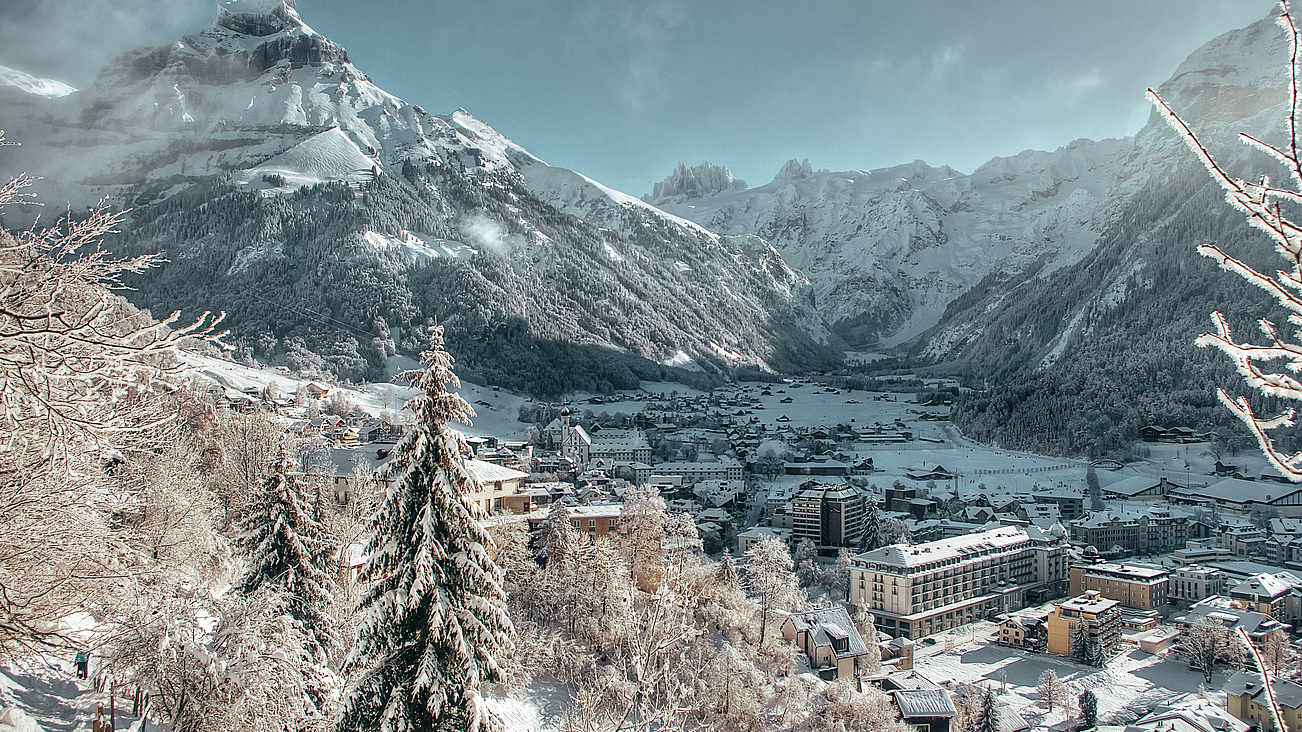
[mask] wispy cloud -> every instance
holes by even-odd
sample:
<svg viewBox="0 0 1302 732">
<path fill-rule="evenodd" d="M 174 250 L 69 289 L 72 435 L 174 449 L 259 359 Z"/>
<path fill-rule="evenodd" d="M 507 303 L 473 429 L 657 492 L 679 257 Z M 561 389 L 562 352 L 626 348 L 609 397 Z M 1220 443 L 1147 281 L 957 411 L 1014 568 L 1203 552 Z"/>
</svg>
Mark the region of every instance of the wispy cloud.
<svg viewBox="0 0 1302 732">
<path fill-rule="evenodd" d="M 642 4 L 613 3 L 597 0 L 580 10 L 579 20 L 588 30 L 601 29 L 623 47 L 622 66 L 615 75 L 618 97 L 631 111 L 639 111 L 670 93 L 664 72 L 672 42 L 689 19 L 688 7 L 680 0 L 655 0 Z"/>
</svg>

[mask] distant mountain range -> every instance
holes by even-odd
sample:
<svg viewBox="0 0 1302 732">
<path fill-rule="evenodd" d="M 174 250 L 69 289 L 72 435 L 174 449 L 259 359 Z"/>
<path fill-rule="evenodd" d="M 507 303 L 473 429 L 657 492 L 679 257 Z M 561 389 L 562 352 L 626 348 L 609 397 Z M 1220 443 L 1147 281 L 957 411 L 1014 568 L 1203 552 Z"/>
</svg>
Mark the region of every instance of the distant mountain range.
<svg viewBox="0 0 1302 732">
<path fill-rule="evenodd" d="M 1190 345 L 1214 307 L 1245 317 L 1263 301 L 1196 256 L 1194 245 L 1211 237 L 1266 257 L 1263 245 L 1232 212 L 1178 140 L 1154 117 L 1134 138 L 1073 142 L 1057 150 L 994 159 L 969 174 L 919 161 L 885 169 L 825 171 L 793 159 L 770 182 L 751 188 L 719 163 L 681 164 L 641 200 L 539 159 L 464 110 L 438 116 L 385 92 L 351 62 L 345 49 L 306 26 L 291 0 L 227 0 L 211 26 L 170 45 L 128 52 L 83 91 L 0 67 L 0 126 L 25 146 L 0 158 L 3 166 L 44 175 L 43 199 L 84 205 L 103 196 L 134 209 L 126 231 L 112 245 L 124 251 L 162 250 L 172 262 L 139 282 L 138 303 L 158 309 L 226 309 L 240 346 L 260 358 L 327 367 L 352 378 L 377 378 L 391 354 L 419 351 L 421 328 L 434 317 L 449 325 L 450 343 L 470 376 L 543 394 L 630 385 L 639 378 L 700 378 L 736 367 L 806 370 L 834 365 L 843 351 L 893 351 L 992 388 L 961 403 L 955 418 L 974 436 L 1012 446 L 1064 452 L 1118 452 L 1146 421 L 1217 422 L 1210 384 L 1228 376 L 1223 363 Z M 1254 175 L 1263 164 L 1232 138 L 1241 129 L 1279 138 L 1287 83 L 1283 32 L 1268 18 L 1215 39 L 1189 57 L 1160 90 L 1213 146 Z"/>
</svg>

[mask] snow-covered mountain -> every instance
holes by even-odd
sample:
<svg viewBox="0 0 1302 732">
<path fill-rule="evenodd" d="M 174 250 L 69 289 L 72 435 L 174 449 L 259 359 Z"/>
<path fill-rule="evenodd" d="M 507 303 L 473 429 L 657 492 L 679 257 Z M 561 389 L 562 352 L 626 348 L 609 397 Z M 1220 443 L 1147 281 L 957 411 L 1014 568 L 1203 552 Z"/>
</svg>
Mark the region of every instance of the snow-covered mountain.
<svg viewBox="0 0 1302 732">
<path fill-rule="evenodd" d="M 349 376 L 375 375 L 389 353 L 419 350 L 418 329 L 434 317 L 450 326 L 449 342 L 476 376 L 548 392 L 551 379 L 596 379 L 589 387 L 626 384 L 643 362 L 797 365 L 823 360 L 828 331 L 810 307 L 807 281 L 765 243 L 748 236 L 721 236 L 577 173 L 542 161 L 464 110 L 438 116 L 386 92 L 351 62 L 346 50 L 304 24 L 292 0 L 224 0 L 212 25 L 172 44 L 127 53 L 105 68 L 92 86 L 36 113 L 0 114 L 0 128 L 25 144 L 3 164 L 44 175 L 42 198 L 82 206 L 102 197 L 134 209 L 124 235 L 113 245 L 124 251 L 162 250 L 172 262 L 139 282 L 138 301 L 156 308 L 225 309 L 240 343 L 263 356 L 323 363 Z"/>
<path fill-rule="evenodd" d="M 951 301 L 994 270 L 1019 270 L 1042 258 L 1051 269 L 1075 261 L 1091 249 L 1113 209 L 1108 204 L 1119 184 L 1118 172 L 1131 147 L 1130 140 L 1077 141 L 1054 152 L 1028 151 L 1012 157 L 994 159 L 970 175 L 919 161 L 879 170 L 813 171 L 807 160 L 789 160 L 768 185 L 685 197 L 651 197 L 668 211 L 725 234 L 756 234 L 771 242 L 784 258 L 813 281 L 816 306 L 838 335 L 857 348 L 907 341 L 934 325 Z"/>
<path fill-rule="evenodd" d="M 1239 332 L 1255 333 L 1255 319 L 1264 315 L 1280 321 L 1284 315 L 1268 297 L 1194 252 L 1197 245 L 1211 241 L 1259 266 L 1279 267 L 1267 241 L 1224 203 L 1224 195 L 1181 140 L 1154 113 L 1121 160 L 1118 187 L 1096 246 L 1076 263 L 1053 272 L 996 272 L 953 303 L 938 325 L 922 339 L 916 354 L 932 360 L 950 362 L 976 379 L 987 379 L 992 391 L 967 400 L 954 417 L 969 435 L 1008 446 L 1079 454 L 1084 451 L 1123 453 L 1145 423 L 1185 424 L 1246 439 L 1246 433 L 1214 399 L 1215 385 L 1239 391 L 1240 377 L 1220 354 L 1193 346 L 1196 335 L 1209 329 L 1208 312 L 1222 310 Z M 1271 16 L 1214 39 L 1192 54 L 1158 90 L 1228 170 L 1250 180 L 1267 173 L 1281 180 L 1284 170 L 1237 139 L 1243 131 L 1279 145 L 1286 139 L 1288 87 L 1286 35 Z"/>
</svg>

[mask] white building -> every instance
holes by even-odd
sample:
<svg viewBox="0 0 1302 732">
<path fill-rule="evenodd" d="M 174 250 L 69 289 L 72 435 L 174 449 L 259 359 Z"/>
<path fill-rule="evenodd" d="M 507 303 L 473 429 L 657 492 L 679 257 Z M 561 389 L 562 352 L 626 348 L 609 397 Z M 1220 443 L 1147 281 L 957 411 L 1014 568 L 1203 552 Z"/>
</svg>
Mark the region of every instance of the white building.
<svg viewBox="0 0 1302 732">
<path fill-rule="evenodd" d="M 1225 575 L 1220 569 L 1198 565 L 1177 567 L 1170 576 L 1168 595 L 1171 600 L 1192 603 L 1197 603 L 1211 596 L 1223 594 L 1225 590 Z"/>
<path fill-rule="evenodd" d="M 736 459 L 726 456 L 722 456 L 715 462 L 671 462 L 661 463 L 654 466 L 655 474 L 667 476 L 680 476 L 685 484 L 690 484 L 705 480 L 743 480 L 742 466 Z"/>
</svg>

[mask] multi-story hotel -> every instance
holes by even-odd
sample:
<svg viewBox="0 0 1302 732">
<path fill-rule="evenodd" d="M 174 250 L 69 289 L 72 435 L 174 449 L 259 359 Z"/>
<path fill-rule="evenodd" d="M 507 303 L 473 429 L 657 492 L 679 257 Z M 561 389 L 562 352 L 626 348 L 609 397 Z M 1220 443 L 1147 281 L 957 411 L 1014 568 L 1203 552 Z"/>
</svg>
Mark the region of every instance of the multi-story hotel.
<svg viewBox="0 0 1302 732">
<path fill-rule="evenodd" d="M 1045 583 L 1049 578 L 1039 576 L 1039 566 L 1060 566 L 1059 561 L 1037 562 L 1038 552 L 1066 552 L 1061 541 L 1047 547 L 1046 542 L 1033 539 L 1020 527 L 1002 527 L 976 533 L 915 545 L 891 545 L 857 555 L 851 567 L 851 602 L 866 607 L 875 615 L 879 629 L 898 637 L 919 638 L 998 613 L 1009 612 L 1024 607 L 1027 590 Z"/>
<path fill-rule="evenodd" d="M 1047 649 L 1049 653 L 1066 656 L 1072 655 L 1073 640 L 1078 632 L 1085 632 L 1093 636 L 1097 647 L 1107 656 L 1113 655 L 1119 648 L 1122 621 L 1119 601 L 1104 597 L 1099 591 L 1090 590 L 1078 597 L 1055 605 L 1046 622 L 1047 630 Z"/>
</svg>

